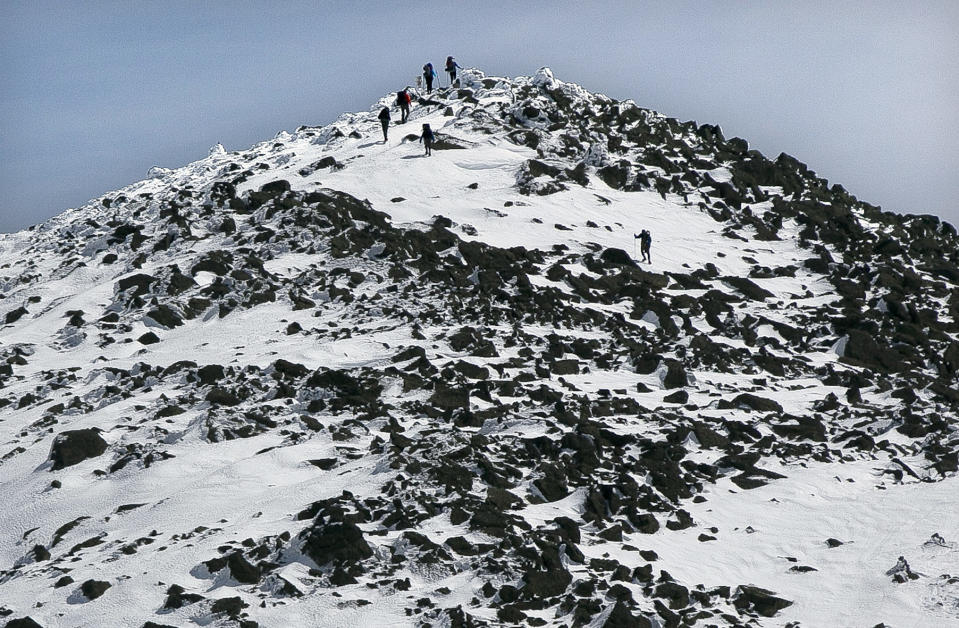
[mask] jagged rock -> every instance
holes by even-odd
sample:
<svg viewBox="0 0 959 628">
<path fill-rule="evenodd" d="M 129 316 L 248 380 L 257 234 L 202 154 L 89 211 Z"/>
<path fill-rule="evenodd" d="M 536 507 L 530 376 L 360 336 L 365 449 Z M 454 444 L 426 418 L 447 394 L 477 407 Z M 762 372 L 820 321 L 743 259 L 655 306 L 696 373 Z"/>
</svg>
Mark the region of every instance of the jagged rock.
<svg viewBox="0 0 959 628">
<path fill-rule="evenodd" d="M 617 600 L 606 620 L 602 625 L 602 628 L 652 628 L 653 626 L 649 619 L 641 615 L 634 615 L 623 600 Z"/>
<path fill-rule="evenodd" d="M 663 397 L 663 402 L 668 403 L 679 404 L 683 404 L 687 403 L 689 399 L 689 395 L 687 391 L 683 390 L 679 390 Z"/>
<path fill-rule="evenodd" d="M 141 273 L 129 276 L 119 280 L 115 285 L 118 292 L 123 292 L 131 288 L 135 289 L 131 292 L 133 296 L 141 296 L 148 293 L 151 285 L 157 280 L 153 276 Z"/>
<path fill-rule="evenodd" d="M 19 618 L 8 621 L 5 625 L 5 628 L 43 628 L 43 626 L 35 621 L 31 617 L 27 616 L 28 617 Z"/>
<path fill-rule="evenodd" d="M 84 460 L 100 456 L 106 451 L 108 444 L 100 435 L 101 430 L 97 428 L 84 428 L 86 429 L 68 430 L 60 433 L 54 438 L 51 448 L 49 459 L 53 461 L 52 470 L 59 470 L 79 463 Z"/>
<path fill-rule="evenodd" d="M 755 301 L 762 301 L 768 298 L 774 298 L 774 294 L 760 287 L 749 279 L 742 277 L 723 277 L 722 281 L 731 286 L 750 300 Z"/>
<path fill-rule="evenodd" d="M 28 314 L 28 310 L 22 306 L 14 310 L 10 311 L 5 315 L 4 322 L 6 324 L 12 324 L 16 322 L 21 319 L 24 315 Z"/>
<path fill-rule="evenodd" d="M 779 611 L 792 605 L 793 602 L 777 597 L 773 592 L 757 587 L 744 585 L 740 585 L 737 589 L 733 604 L 738 610 L 754 612 L 764 617 L 774 617 Z"/>
<path fill-rule="evenodd" d="M 229 568 L 231 576 L 239 582 L 249 584 L 255 584 L 259 581 L 261 573 L 259 568 L 250 563 L 241 552 L 234 552 L 228 557 L 226 566 Z"/>
<path fill-rule="evenodd" d="M 609 165 L 598 169 L 596 174 L 602 181 L 612 188 L 621 190 L 627 187 L 632 169 L 628 161 L 622 160 L 614 165 Z"/>
<path fill-rule="evenodd" d="M 900 584 L 908 582 L 910 580 L 918 580 L 923 574 L 917 573 L 912 571 L 908 563 L 904 557 L 900 556 L 897 561 L 896 565 L 886 571 L 884 575 L 891 576 L 893 582 Z"/>
<path fill-rule="evenodd" d="M 174 584 L 167 589 L 167 597 L 165 602 L 163 608 L 168 609 L 177 609 L 187 605 L 195 603 L 206 598 L 198 594 L 186 593 L 184 588 L 178 585 Z"/>
</svg>

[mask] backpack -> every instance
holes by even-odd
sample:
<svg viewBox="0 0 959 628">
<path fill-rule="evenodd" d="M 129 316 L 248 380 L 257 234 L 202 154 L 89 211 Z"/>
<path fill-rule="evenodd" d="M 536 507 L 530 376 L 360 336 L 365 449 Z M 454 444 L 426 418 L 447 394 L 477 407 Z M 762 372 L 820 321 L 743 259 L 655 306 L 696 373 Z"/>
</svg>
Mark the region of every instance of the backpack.
<svg viewBox="0 0 959 628">
<path fill-rule="evenodd" d="M 378 117 L 381 120 L 390 120 L 390 111 L 388 107 L 384 107 L 379 114 Z"/>
</svg>

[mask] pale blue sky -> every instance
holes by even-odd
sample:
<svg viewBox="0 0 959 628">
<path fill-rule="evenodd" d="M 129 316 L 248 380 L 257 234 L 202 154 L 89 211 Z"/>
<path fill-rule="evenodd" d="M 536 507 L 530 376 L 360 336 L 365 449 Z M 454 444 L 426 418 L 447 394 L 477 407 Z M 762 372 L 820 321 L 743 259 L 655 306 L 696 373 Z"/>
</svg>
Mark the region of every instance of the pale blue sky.
<svg viewBox="0 0 959 628">
<path fill-rule="evenodd" d="M 490 74 L 517 76 L 549 64 L 558 78 L 686 120 L 720 124 L 728 136 L 739 135 L 772 158 L 785 150 L 862 199 L 901 212 L 938 214 L 959 224 L 959 2 L 825 2 L 538 2 L 444 2 L 439 0 L 392 2 L 177 2 L 48 2 L 0 1 L 0 232 L 20 229 L 143 177 L 150 166 L 177 167 L 201 158 L 218 141 L 233 151 L 303 124 L 326 124 L 343 111 L 365 110 L 379 97 L 410 82 L 426 60 L 437 65 L 449 54 Z"/>
</svg>

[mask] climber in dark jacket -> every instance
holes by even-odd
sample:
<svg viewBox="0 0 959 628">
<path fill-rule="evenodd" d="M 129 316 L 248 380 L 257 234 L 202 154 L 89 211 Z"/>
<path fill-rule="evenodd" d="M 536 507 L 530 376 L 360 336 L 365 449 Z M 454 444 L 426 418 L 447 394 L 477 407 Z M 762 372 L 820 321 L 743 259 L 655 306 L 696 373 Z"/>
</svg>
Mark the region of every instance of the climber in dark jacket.
<svg viewBox="0 0 959 628">
<path fill-rule="evenodd" d="M 401 123 L 405 123 L 409 115 L 410 109 L 411 98 L 406 88 L 405 88 L 397 93 L 396 104 L 400 107 L 401 113 Z"/>
<path fill-rule="evenodd" d="M 423 77 L 425 81 L 427 93 L 431 93 L 433 81 L 436 76 L 432 63 L 427 63 L 423 68 Z"/>
<path fill-rule="evenodd" d="M 389 107 L 384 107 L 379 114 L 378 118 L 381 122 L 384 140 L 383 140 L 385 144 L 388 140 L 388 129 L 391 117 Z"/>
<path fill-rule="evenodd" d="M 650 249 L 651 243 L 651 233 L 645 229 L 639 234 L 634 234 L 634 239 L 640 239 L 640 248 L 642 257 L 642 261 L 646 261 L 647 263 L 651 263 Z"/>
<path fill-rule="evenodd" d="M 429 124 L 424 123 L 422 129 L 422 134 L 420 138 L 420 141 L 424 142 L 426 151 L 426 156 L 431 156 L 432 145 L 435 138 L 434 134 Z"/>
<path fill-rule="evenodd" d="M 457 70 L 460 66 L 456 62 L 452 56 L 448 56 L 446 61 L 445 70 L 450 76 L 450 86 L 452 87 L 454 82 L 456 81 L 457 74 Z"/>
</svg>

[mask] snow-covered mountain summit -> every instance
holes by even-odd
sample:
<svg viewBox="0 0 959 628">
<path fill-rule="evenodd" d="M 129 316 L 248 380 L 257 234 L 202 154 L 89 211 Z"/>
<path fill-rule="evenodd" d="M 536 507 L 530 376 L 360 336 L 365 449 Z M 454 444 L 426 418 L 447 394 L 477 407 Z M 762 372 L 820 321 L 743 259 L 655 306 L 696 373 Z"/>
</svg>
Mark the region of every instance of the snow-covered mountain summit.
<svg viewBox="0 0 959 628">
<path fill-rule="evenodd" d="M 156 168 L 143 180 L 18 234 L 0 235 L 0 468 L 0 620 L 11 626 L 343 626 L 347 625 L 792 626 L 959 625 L 959 516 L 951 505 L 959 462 L 959 239 L 954 228 L 933 217 L 892 215 L 859 200 L 786 154 L 770 160 L 714 126 L 686 123 L 564 83 L 543 68 L 534 76 L 506 80 L 467 70 L 460 86 L 417 97 L 409 120 L 384 144 L 376 115 L 392 96 L 323 127 L 301 127 L 240 152 L 215 146 L 206 158 L 179 169 Z M 652 263 L 637 263 L 634 233 L 652 231 Z M 418 139 L 423 122 L 437 131 L 436 154 L 427 158 Z"/>
</svg>

